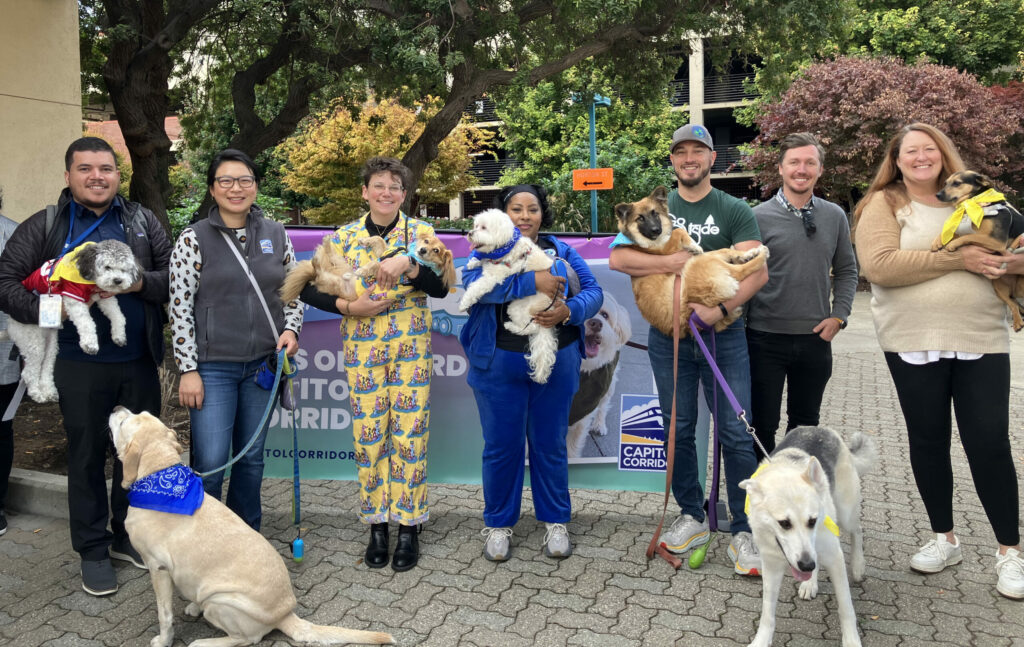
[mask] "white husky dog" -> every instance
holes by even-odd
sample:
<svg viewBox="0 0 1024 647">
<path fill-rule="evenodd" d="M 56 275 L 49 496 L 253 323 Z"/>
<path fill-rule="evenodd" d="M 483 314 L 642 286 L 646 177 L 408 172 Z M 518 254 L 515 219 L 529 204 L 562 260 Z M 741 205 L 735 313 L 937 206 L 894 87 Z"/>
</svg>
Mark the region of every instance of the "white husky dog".
<svg viewBox="0 0 1024 647">
<path fill-rule="evenodd" d="M 460 310 L 466 311 L 482 297 L 510 276 L 518 273 L 547 271 L 553 266 L 553 260 L 531 240 L 521 235 L 509 216 L 499 209 L 488 209 L 475 216 L 473 229 L 467 235 L 475 254 L 465 266 L 470 269 L 482 265 L 482 276 L 467 288 L 459 303 Z M 506 329 L 515 334 L 529 336 L 529 353 L 526 358 L 530 367 L 530 376 L 535 382 L 546 383 L 555 362 L 558 341 L 554 329 L 542 327 L 533 321 L 533 315 L 551 306 L 553 299 L 539 293 L 511 301 L 506 309 L 510 320 L 504 324 Z"/>
<path fill-rule="evenodd" d="M 775 614 L 781 582 L 787 568 L 800 583 L 799 596 L 808 600 L 817 595 L 819 566 L 825 567 L 834 586 L 839 610 L 843 647 L 861 646 L 839 535 L 840 531 L 850 533 L 852 546 L 851 567 L 853 581 L 860 582 L 864 576 L 863 534 L 860 524 L 860 477 L 872 470 L 878 460 L 874 441 L 860 433 L 854 434 L 848 447 L 836 432 L 822 427 L 798 427 L 787 434 L 771 455 L 750 478 L 738 484 L 747 491 L 749 524 L 762 561 L 762 616 L 751 647 L 769 647 L 775 628 Z"/>
</svg>

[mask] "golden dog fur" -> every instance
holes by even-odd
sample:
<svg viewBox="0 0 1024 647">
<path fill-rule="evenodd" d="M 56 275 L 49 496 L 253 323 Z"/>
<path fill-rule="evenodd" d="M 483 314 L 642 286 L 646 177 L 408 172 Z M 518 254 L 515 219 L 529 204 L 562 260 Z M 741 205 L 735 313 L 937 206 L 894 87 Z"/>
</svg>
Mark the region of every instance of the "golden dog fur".
<svg viewBox="0 0 1024 647">
<path fill-rule="evenodd" d="M 130 506 L 125 524 L 132 541 L 149 570 L 156 597 L 160 633 L 149 643 L 155 647 L 167 647 L 173 643 L 173 618 L 174 586 L 190 602 L 184 612 L 192 616 L 203 615 L 209 623 L 227 633 L 226 637 L 198 640 L 190 645 L 216 645 L 220 647 L 255 644 L 276 627 L 295 641 L 321 645 L 360 644 L 394 644 L 390 634 L 311 624 L 295 615 L 296 601 L 287 569 L 280 555 L 263 536 L 251 528 L 219 501 L 205 494 L 203 502 L 193 515 L 173 514 Z M 179 463 L 182 450 L 174 432 L 149 413 L 134 414 L 122 407 L 116 407 L 109 420 L 115 446 L 124 466 L 123 486 L 127 488 L 138 479 Z"/>
<path fill-rule="evenodd" d="M 437 236 L 425 236 L 417 239 L 414 256 L 417 260 L 440 269 L 440 275 L 446 288 L 450 290 L 456 279 L 456 273 L 452 254 Z M 382 256 L 386 247 L 386 243 L 382 238 L 375 236 L 358 240 L 357 244 L 368 248 L 378 257 Z M 362 268 L 356 273 L 360 276 L 368 276 L 377 274 L 378 262 L 372 262 Z"/>
<path fill-rule="evenodd" d="M 742 280 L 763 267 L 769 255 L 768 248 L 763 245 L 745 252 L 727 248 L 705 253 L 682 228 L 673 229 L 668 213 L 667 189 L 661 186 L 640 201 L 615 205 L 619 230 L 633 242 L 637 250 L 653 254 L 666 255 L 685 250 L 693 255 L 683 267 L 680 303 L 680 338 L 688 334 L 687 322 L 692 311 L 687 304 L 694 303 L 714 307 L 735 295 Z M 631 277 L 634 295 L 639 311 L 645 319 L 663 333 L 669 336 L 673 335 L 673 273 Z M 736 308 L 714 326 L 716 331 L 723 330 L 741 315 L 741 308 Z"/>
<path fill-rule="evenodd" d="M 298 298 L 303 288 L 311 282 L 320 292 L 343 298 L 350 301 L 355 300 L 358 296 L 356 287 L 357 275 L 344 257 L 335 248 L 334 244 L 329 241 L 333 234 L 328 234 L 316 249 L 312 259 L 299 262 L 287 275 L 279 293 L 286 304 Z"/>
</svg>

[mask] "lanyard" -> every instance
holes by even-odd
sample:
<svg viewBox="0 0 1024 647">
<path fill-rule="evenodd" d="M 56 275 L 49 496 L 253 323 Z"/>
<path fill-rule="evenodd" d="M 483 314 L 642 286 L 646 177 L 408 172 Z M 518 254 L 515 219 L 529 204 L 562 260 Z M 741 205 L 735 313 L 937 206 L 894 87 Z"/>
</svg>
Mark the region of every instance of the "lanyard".
<svg viewBox="0 0 1024 647">
<path fill-rule="evenodd" d="M 68 233 L 63 247 L 60 254 L 57 259 L 58 261 L 70 250 L 75 248 L 87 238 L 92 232 L 96 230 L 113 208 L 113 205 L 84 232 L 74 240 L 72 239 L 75 217 L 75 212 L 78 207 L 73 200 L 69 204 L 69 211 L 70 219 Z"/>
</svg>

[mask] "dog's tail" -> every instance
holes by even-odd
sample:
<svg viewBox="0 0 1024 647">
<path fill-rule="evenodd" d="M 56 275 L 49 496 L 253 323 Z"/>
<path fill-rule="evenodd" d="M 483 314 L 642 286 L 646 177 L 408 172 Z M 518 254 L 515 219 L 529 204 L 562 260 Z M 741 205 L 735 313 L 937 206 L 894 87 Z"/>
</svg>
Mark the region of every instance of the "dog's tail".
<svg viewBox="0 0 1024 647">
<path fill-rule="evenodd" d="M 311 261 L 307 260 L 300 262 L 288 273 L 282 286 L 279 291 L 282 299 L 285 303 L 291 302 L 297 298 L 303 289 L 315 276 L 316 272 Z"/>
<path fill-rule="evenodd" d="M 878 463 L 878 454 L 876 444 L 872 438 L 860 432 L 856 432 L 852 437 L 848 445 L 851 455 L 853 464 L 859 476 L 873 472 Z"/>
<path fill-rule="evenodd" d="M 300 618 L 293 613 L 278 624 L 276 628 L 283 632 L 296 642 L 321 645 L 370 644 L 396 644 L 394 639 L 389 633 L 356 630 L 324 625 L 316 625 Z"/>
</svg>

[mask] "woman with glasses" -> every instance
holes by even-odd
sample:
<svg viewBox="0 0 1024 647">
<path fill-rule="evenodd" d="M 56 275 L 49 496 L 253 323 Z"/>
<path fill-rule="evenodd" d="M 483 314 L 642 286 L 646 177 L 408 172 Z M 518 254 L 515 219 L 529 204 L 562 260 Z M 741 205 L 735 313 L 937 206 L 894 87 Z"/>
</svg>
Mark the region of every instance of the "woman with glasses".
<svg viewBox="0 0 1024 647">
<path fill-rule="evenodd" d="M 315 307 L 343 315 L 341 329 L 353 422 L 352 428 L 360 485 L 360 520 L 371 527 L 364 562 L 369 568 L 382 568 L 390 562 L 394 571 L 406 571 L 417 565 L 419 554 L 418 527 L 429 519 L 426 481 L 430 407 L 429 387 L 433 364 L 431 352 L 431 316 L 426 296 L 440 298 L 448 293 L 439 275 L 419 265 L 412 256 L 418 239 L 434 234 L 432 227 L 401 212 L 410 171 L 398 160 L 387 156 L 368 159 L 362 170 L 362 196 L 369 208 L 365 215 L 338 229 L 326 244 L 333 244 L 355 269 L 380 260 L 378 274 L 363 281 L 358 298 L 351 301 L 322 294 L 307 286 L 300 298 Z M 382 237 L 387 249 L 379 258 L 361 241 L 368 237 Z M 393 558 L 389 558 L 389 521 L 398 523 L 398 536 Z"/>
<path fill-rule="evenodd" d="M 264 467 L 263 456 L 266 422 L 259 426 L 269 401 L 275 394 L 256 385 L 255 374 L 266 358 L 284 347 L 290 357 L 298 350 L 297 336 L 302 324 L 302 310 L 299 302 L 282 303 L 278 291 L 288 270 L 295 264 L 293 248 L 282 224 L 266 218 L 254 203 L 261 175 L 248 154 L 229 148 L 217 154 L 207 169 L 207 186 L 215 202 L 207 217 L 185 229 L 175 244 L 171 257 L 170 315 L 175 359 L 180 373 L 179 402 L 190 411 L 192 467 L 202 473 L 223 466 L 257 434 L 257 438 L 245 455 L 232 466 L 226 505 L 253 528 L 259 530 L 262 518 L 260 491 Z M 224 470 L 204 477 L 204 491 L 220 500 Z"/>
</svg>

